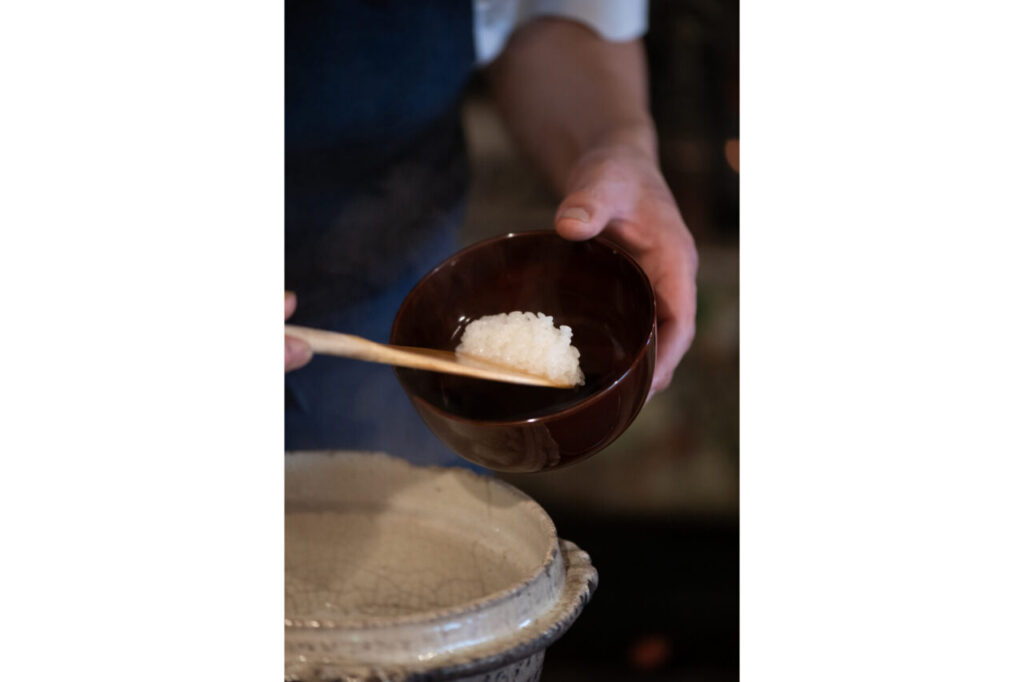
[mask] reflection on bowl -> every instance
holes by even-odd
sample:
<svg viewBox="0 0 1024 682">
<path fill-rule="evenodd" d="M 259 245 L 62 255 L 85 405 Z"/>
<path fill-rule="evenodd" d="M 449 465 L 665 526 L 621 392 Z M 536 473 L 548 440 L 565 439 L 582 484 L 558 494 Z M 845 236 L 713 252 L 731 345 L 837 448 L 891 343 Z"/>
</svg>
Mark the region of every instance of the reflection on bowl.
<svg viewBox="0 0 1024 682">
<path fill-rule="evenodd" d="M 596 587 L 598 577 L 586 553 L 567 541 L 559 540 L 550 518 L 536 503 L 510 485 L 463 470 L 418 467 L 386 455 L 354 453 L 297 453 L 286 456 L 286 679 L 290 681 L 443 679 L 448 680 L 537 680 L 546 648 L 573 624 Z"/>
<path fill-rule="evenodd" d="M 454 350 L 466 324 L 484 315 L 513 311 L 538 312 L 553 316 L 557 325 L 570 325 L 587 383 L 574 389 L 552 389 L 512 385 L 401 368 L 396 369 L 399 381 L 424 421 L 442 441 L 464 458 L 497 471 L 530 472 L 560 467 L 589 457 L 613 442 L 634 421 L 648 394 L 653 373 L 656 342 L 656 315 L 653 291 L 640 266 L 619 247 L 601 237 L 584 242 L 568 242 L 551 231 L 510 234 L 483 241 L 457 253 L 424 277 L 405 299 L 395 319 L 391 335 L 392 344 Z"/>
</svg>

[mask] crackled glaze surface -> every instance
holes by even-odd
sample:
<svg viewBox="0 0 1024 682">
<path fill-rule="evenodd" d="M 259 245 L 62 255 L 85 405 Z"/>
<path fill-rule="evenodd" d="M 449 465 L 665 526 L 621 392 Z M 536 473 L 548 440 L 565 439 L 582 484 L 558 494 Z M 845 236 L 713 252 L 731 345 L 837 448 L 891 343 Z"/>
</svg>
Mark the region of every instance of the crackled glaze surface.
<svg viewBox="0 0 1024 682">
<path fill-rule="evenodd" d="M 348 453 L 300 453 L 286 457 L 286 670 L 288 680 L 530 680 L 539 671 L 544 649 L 570 626 L 596 585 L 596 574 L 586 554 L 570 543 L 558 540 L 551 520 L 535 502 L 508 485 L 461 470 L 420 468 L 383 455 Z"/>
<path fill-rule="evenodd" d="M 527 577 L 524 568 L 509 560 L 507 549 L 483 542 L 466 543 L 463 537 L 447 529 L 406 514 L 383 515 L 371 512 L 307 512 L 286 515 L 286 611 L 311 618 L 343 621 L 351 617 L 400 616 L 453 607 L 504 589 Z M 350 561 L 354 548 L 361 553 L 358 565 Z"/>
</svg>

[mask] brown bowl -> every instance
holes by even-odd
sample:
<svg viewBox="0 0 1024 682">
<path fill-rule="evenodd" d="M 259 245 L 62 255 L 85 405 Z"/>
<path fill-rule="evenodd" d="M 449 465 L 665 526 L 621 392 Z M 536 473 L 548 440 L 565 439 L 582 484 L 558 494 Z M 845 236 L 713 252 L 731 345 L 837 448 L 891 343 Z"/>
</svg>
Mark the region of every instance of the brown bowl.
<svg viewBox="0 0 1024 682">
<path fill-rule="evenodd" d="M 454 350 L 467 323 L 484 315 L 515 311 L 538 312 L 553 316 L 556 325 L 567 324 L 573 328 L 573 345 L 578 348 L 586 385 L 572 389 L 554 389 L 514 385 L 396 367 L 397 378 L 420 415 L 437 436 L 463 458 L 496 471 L 533 472 L 558 468 L 584 459 L 605 448 L 628 428 L 644 404 L 652 381 L 656 344 L 656 313 L 652 287 L 639 265 L 617 245 L 600 237 L 584 242 L 568 242 L 551 231 L 508 234 L 480 242 L 455 254 L 424 277 L 407 296 L 394 319 L 390 338 L 392 344 Z"/>
</svg>

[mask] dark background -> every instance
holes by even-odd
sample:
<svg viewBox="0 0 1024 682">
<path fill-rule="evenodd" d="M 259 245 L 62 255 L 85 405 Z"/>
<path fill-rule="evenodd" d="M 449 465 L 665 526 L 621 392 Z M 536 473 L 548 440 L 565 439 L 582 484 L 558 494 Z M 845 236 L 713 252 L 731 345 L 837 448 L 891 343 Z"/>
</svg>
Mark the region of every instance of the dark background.
<svg viewBox="0 0 1024 682">
<path fill-rule="evenodd" d="M 548 651 L 543 680 L 670 680 L 721 681 L 738 679 L 739 602 L 738 415 L 738 221 L 739 166 L 738 3 L 732 0 L 652 0 L 647 45 L 650 63 L 652 109 L 659 130 L 662 167 L 700 251 L 698 330 L 694 345 L 677 371 L 672 388 L 652 400 L 626 434 L 611 447 L 585 463 L 555 473 L 503 477 L 541 502 L 554 519 L 560 535 L 588 550 L 600 575 L 600 587 L 571 631 Z M 478 83 L 466 101 L 464 112 L 474 177 L 463 238 L 466 243 L 504 232 L 551 227 L 557 201 L 512 146 Z"/>
</svg>

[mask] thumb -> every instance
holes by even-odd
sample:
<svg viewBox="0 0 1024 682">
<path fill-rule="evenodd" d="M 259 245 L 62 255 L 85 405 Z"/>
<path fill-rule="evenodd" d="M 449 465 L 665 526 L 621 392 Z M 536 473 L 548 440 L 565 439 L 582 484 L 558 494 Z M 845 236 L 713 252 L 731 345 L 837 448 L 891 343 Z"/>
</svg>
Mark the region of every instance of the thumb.
<svg viewBox="0 0 1024 682">
<path fill-rule="evenodd" d="M 600 233 L 614 216 L 613 211 L 614 204 L 613 187 L 606 183 L 597 182 L 583 184 L 573 189 L 562 202 L 556 212 L 555 223 L 556 232 L 563 238 L 573 241 L 580 241 L 589 239 Z"/>
</svg>

